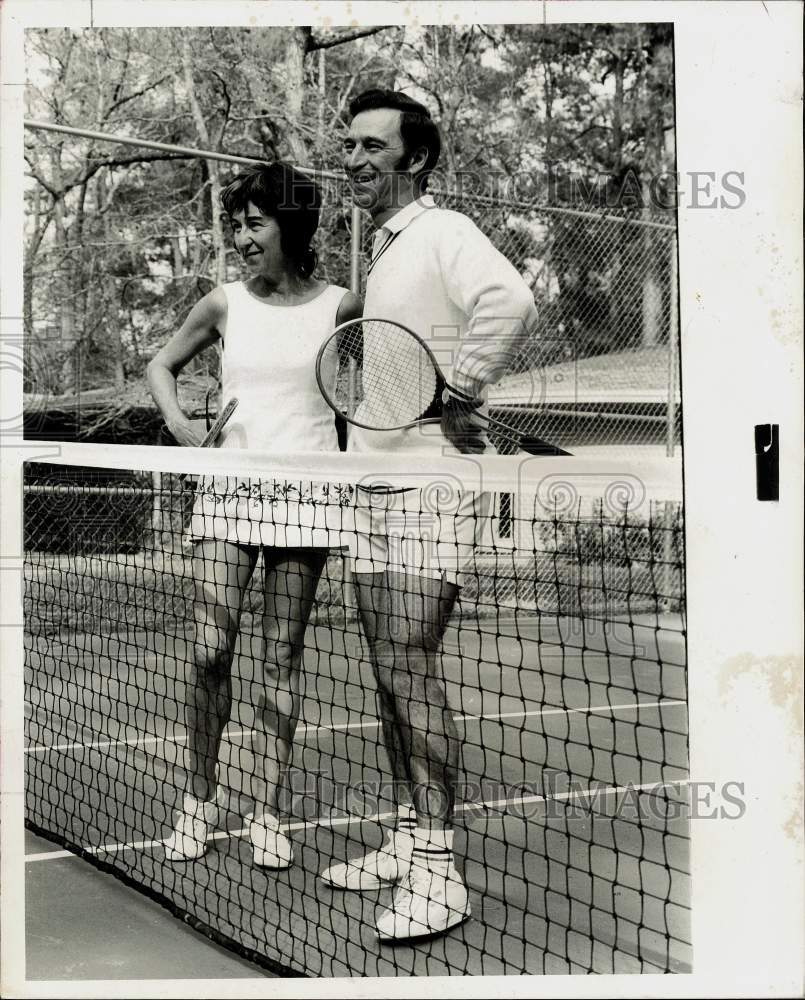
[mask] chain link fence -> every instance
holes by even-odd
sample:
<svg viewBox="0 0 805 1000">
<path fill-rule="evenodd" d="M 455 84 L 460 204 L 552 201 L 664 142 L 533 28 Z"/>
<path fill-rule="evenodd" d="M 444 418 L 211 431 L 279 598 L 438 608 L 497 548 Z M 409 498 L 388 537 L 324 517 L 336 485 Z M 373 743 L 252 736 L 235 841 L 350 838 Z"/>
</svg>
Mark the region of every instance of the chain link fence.
<svg viewBox="0 0 805 1000">
<path fill-rule="evenodd" d="M 675 226 L 657 221 L 448 192 L 436 193 L 437 204 L 467 214 L 527 281 L 534 294 L 539 320 L 515 359 L 510 372 L 489 393 L 494 413 L 521 429 L 569 449 L 587 446 L 663 445 L 670 455 L 681 439 L 677 353 L 678 345 Z"/>
<path fill-rule="evenodd" d="M 575 209 L 438 188 L 433 193 L 439 206 L 467 214 L 526 280 L 534 293 L 539 319 L 505 377 L 489 392 L 493 414 L 529 433 L 571 450 L 587 446 L 619 447 L 654 446 L 671 455 L 681 439 L 678 349 L 677 252 L 675 225 L 652 218 Z M 107 214 L 85 212 L 80 243 L 44 241 L 34 246 L 31 236 L 37 225 L 30 218 L 26 266 L 26 391 L 47 396 L 113 387 L 123 398 L 135 385 L 143 396 L 143 372 L 148 359 L 179 327 L 194 302 L 213 287 L 216 268 L 212 233 L 203 224 L 195 201 L 178 201 L 164 188 L 164 164 L 153 175 L 160 183 L 160 198 L 138 187 L 117 192 L 138 208 L 116 234 Z M 316 242 L 321 279 L 363 291 L 373 232 L 370 220 L 353 209 L 347 183 L 337 172 L 311 169 L 322 189 L 324 206 Z M 219 359 L 209 350 L 186 369 L 185 380 L 214 386 Z M 239 261 L 231 249 L 224 264 L 228 281 L 240 276 Z"/>
</svg>

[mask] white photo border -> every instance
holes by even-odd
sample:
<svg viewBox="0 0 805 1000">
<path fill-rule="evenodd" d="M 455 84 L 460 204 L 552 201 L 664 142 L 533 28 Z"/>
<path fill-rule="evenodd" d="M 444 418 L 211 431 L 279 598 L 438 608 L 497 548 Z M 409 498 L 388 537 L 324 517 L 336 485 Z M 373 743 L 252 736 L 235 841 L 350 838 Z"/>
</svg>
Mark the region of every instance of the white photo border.
<svg viewBox="0 0 805 1000">
<path fill-rule="evenodd" d="M 347 25 L 370 23 L 568 22 L 674 22 L 679 187 L 679 237 L 690 684 L 691 778 L 720 787 L 729 780 L 744 783 L 746 810 L 741 820 L 692 821 L 693 971 L 692 975 L 551 977 L 550 988 L 558 996 L 799 996 L 803 982 L 802 709 L 802 166 L 802 5 L 797 2 L 545 2 L 275 2 L 228 0 L 5 0 L 0 11 L 2 84 L 0 149 L 2 237 L 0 265 L 0 462 L 3 514 L 0 520 L 0 616 L 3 765 L 0 805 L 2 844 L 2 993 L 8 996 L 405 996 L 411 991 L 410 980 L 276 980 L 80 982 L 26 982 L 24 969 L 23 870 L 21 556 L 21 461 L 47 457 L 22 436 L 21 321 L 22 199 L 23 30 L 26 26 Z M 780 424 L 780 502 L 762 503 L 756 499 L 753 429 L 758 422 Z M 531 977 L 501 977 L 455 981 L 432 977 L 416 982 L 422 994 L 526 996 L 543 987 Z M 737 208 L 694 205 L 692 175 L 742 172 L 745 201 Z"/>
</svg>

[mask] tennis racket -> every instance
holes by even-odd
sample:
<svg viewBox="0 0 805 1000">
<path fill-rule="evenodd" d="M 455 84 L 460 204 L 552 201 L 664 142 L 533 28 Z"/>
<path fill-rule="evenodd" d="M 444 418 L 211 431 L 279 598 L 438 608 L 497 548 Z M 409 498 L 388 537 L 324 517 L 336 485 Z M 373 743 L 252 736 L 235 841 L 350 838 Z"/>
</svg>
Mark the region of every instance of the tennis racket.
<svg viewBox="0 0 805 1000">
<path fill-rule="evenodd" d="M 404 429 L 419 424 L 439 422 L 448 395 L 471 404 L 472 397 L 448 384 L 431 349 L 416 333 L 401 324 L 388 320 L 364 318 L 340 324 L 321 346 L 316 360 L 316 378 L 323 397 L 332 409 L 353 425 L 376 431 Z M 472 415 L 483 421 L 502 438 L 531 454 L 565 455 L 570 454 L 537 438 L 526 435 L 505 423 L 481 413 Z"/>
<path fill-rule="evenodd" d="M 201 448 L 211 447 L 215 444 L 221 432 L 232 416 L 238 405 L 239 401 L 235 396 L 229 400 L 221 413 L 206 433 L 200 445 Z"/>
<path fill-rule="evenodd" d="M 239 400 L 234 396 L 227 403 L 225 407 L 206 433 L 199 447 L 204 448 L 213 447 L 225 425 L 229 422 L 238 405 Z M 190 474 L 186 473 L 179 476 L 179 481 L 183 484 Z"/>
</svg>

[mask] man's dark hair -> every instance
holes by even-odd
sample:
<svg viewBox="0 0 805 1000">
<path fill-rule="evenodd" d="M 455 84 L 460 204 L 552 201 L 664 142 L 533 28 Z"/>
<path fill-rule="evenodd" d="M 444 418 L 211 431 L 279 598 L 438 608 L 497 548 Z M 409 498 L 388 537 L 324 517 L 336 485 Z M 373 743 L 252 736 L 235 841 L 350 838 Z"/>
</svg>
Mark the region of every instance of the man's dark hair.
<svg viewBox="0 0 805 1000">
<path fill-rule="evenodd" d="M 380 109 L 393 109 L 401 112 L 400 131 L 406 154 L 409 158 L 419 149 L 423 147 L 427 148 L 427 158 L 423 168 L 415 178 L 423 190 L 427 186 L 428 175 L 433 171 L 439 159 L 441 148 L 441 140 L 439 130 L 426 107 L 404 93 L 388 89 L 375 88 L 364 91 L 350 102 L 349 113 L 353 118 L 361 112 Z"/>
<path fill-rule="evenodd" d="M 225 212 L 232 217 L 237 211 L 245 211 L 250 202 L 264 214 L 277 220 L 280 231 L 280 242 L 283 253 L 294 263 L 300 276 L 306 278 L 313 274 L 317 261 L 317 254 L 310 244 L 318 227 L 321 202 L 320 190 L 313 180 L 287 163 L 278 161 L 272 164 L 256 166 L 241 173 L 221 191 L 220 200 Z"/>
</svg>

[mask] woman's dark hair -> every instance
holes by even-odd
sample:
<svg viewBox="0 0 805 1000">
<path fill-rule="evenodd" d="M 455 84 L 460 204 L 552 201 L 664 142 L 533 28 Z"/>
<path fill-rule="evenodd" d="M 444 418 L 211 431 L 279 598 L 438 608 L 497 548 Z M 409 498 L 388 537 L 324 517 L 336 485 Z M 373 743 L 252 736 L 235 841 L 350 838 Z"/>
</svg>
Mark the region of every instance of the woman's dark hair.
<svg viewBox="0 0 805 1000">
<path fill-rule="evenodd" d="M 264 214 L 276 220 L 280 230 L 280 242 L 283 254 L 294 263 L 300 277 L 307 278 L 313 273 L 317 262 L 317 254 L 310 244 L 318 227 L 321 202 L 321 193 L 315 182 L 289 164 L 279 161 L 263 166 L 256 166 L 241 173 L 222 190 L 220 198 L 224 210 L 230 217 L 239 211 L 245 211 L 250 202 Z"/>
<path fill-rule="evenodd" d="M 353 118 L 361 112 L 386 108 L 401 111 L 400 132 L 407 156 L 411 156 L 419 149 L 423 147 L 427 148 L 427 158 L 424 166 L 417 176 L 417 181 L 423 190 L 427 185 L 428 175 L 433 171 L 439 159 L 441 148 L 441 140 L 439 130 L 426 107 L 404 93 L 388 89 L 375 88 L 364 91 L 350 102 L 349 113 Z"/>
</svg>

